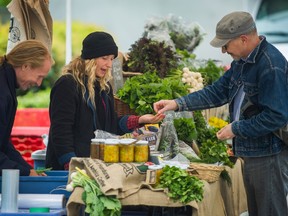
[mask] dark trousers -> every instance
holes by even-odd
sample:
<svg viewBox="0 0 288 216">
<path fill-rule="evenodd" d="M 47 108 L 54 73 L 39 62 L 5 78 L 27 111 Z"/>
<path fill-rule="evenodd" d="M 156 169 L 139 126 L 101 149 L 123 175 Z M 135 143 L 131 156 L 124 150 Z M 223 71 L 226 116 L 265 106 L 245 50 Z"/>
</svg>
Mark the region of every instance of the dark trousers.
<svg viewBox="0 0 288 216">
<path fill-rule="evenodd" d="M 272 156 L 260 157 L 256 157 L 250 158 L 248 157 L 244 158 L 244 174 L 243 172 L 244 181 L 247 197 L 248 208 L 249 216 L 288 216 L 288 210 L 286 197 L 288 193 L 288 149 L 286 146 L 280 153 Z"/>
</svg>

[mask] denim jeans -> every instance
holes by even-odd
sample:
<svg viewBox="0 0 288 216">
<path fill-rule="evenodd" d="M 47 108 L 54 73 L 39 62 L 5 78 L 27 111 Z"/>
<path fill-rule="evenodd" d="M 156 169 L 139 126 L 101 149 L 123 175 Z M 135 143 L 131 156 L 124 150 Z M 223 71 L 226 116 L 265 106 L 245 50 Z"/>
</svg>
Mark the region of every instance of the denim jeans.
<svg viewBox="0 0 288 216">
<path fill-rule="evenodd" d="M 244 157 L 244 168 L 243 173 L 244 181 L 247 197 L 248 208 L 249 216 L 288 216 L 288 210 L 286 197 L 288 193 L 288 147 L 286 146 L 279 154 L 263 157 Z"/>
</svg>

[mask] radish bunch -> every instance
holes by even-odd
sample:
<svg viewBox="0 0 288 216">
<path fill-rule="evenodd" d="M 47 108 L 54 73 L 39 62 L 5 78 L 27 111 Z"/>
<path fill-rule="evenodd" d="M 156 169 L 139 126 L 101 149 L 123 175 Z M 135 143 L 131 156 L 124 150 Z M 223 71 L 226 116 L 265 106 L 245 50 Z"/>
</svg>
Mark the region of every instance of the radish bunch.
<svg viewBox="0 0 288 216">
<path fill-rule="evenodd" d="M 182 71 L 183 71 L 182 76 L 182 82 L 189 85 L 190 87 L 188 89 L 190 93 L 192 93 L 196 91 L 201 90 L 204 86 L 203 82 L 204 80 L 201 73 L 199 72 L 194 72 L 189 70 L 189 69 L 190 68 L 184 67 Z"/>
</svg>

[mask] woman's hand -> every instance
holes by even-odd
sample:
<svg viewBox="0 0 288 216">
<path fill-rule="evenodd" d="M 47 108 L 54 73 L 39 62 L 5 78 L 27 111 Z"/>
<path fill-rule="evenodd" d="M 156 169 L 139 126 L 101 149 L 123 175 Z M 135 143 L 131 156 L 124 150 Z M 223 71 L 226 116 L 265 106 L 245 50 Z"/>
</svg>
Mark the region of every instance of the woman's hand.
<svg viewBox="0 0 288 216">
<path fill-rule="evenodd" d="M 165 118 L 165 115 L 164 114 L 160 114 L 160 113 L 155 115 L 151 114 L 147 114 L 140 116 L 139 120 L 139 124 L 145 124 L 149 123 L 152 124 L 157 123 L 161 121 Z"/>
<path fill-rule="evenodd" d="M 155 112 L 159 114 L 162 114 L 166 111 L 173 110 L 177 110 L 178 108 L 178 106 L 176 102 L 174 101 L 176 100 L 161 100 L 153 104 L 153 108 Z"/>
</svg>

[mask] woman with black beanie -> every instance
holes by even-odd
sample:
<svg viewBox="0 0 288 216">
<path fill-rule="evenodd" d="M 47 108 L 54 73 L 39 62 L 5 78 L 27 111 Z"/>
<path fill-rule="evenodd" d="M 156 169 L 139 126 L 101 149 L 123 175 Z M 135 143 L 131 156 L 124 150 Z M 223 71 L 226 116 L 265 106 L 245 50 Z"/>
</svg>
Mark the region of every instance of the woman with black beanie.
<svg viewBox="0 0 288 216">
<path fill-rule="evenodd" d="M 49 134 L 49 140 L 46 155 L 46 167 L 55 170 L 68 170 L 71 157 L 90 157 L 90 143 L 96 129 L 103 130 L 115 134 L 120 135 L 131 132 L 142 124 L 149 123 L 158 123 L 164 118 L 164 114 L 156 115 L 148 114 L 141 116 L 130 115 L 118 116 L 114 109 L 114 99 L 112 87 L 109 82 L 112 79 L 111 70 L 113 59 L 117 57 L 118 53 L 118 48 L 111 35 L 105 32 L 93 32 L 83 39 L 81 56 L 75 58 L 67 65 L 63 69 L 63 74 L 56 82 L 51 91 L 49 112 L 51 123 Z"/>
</svg>

